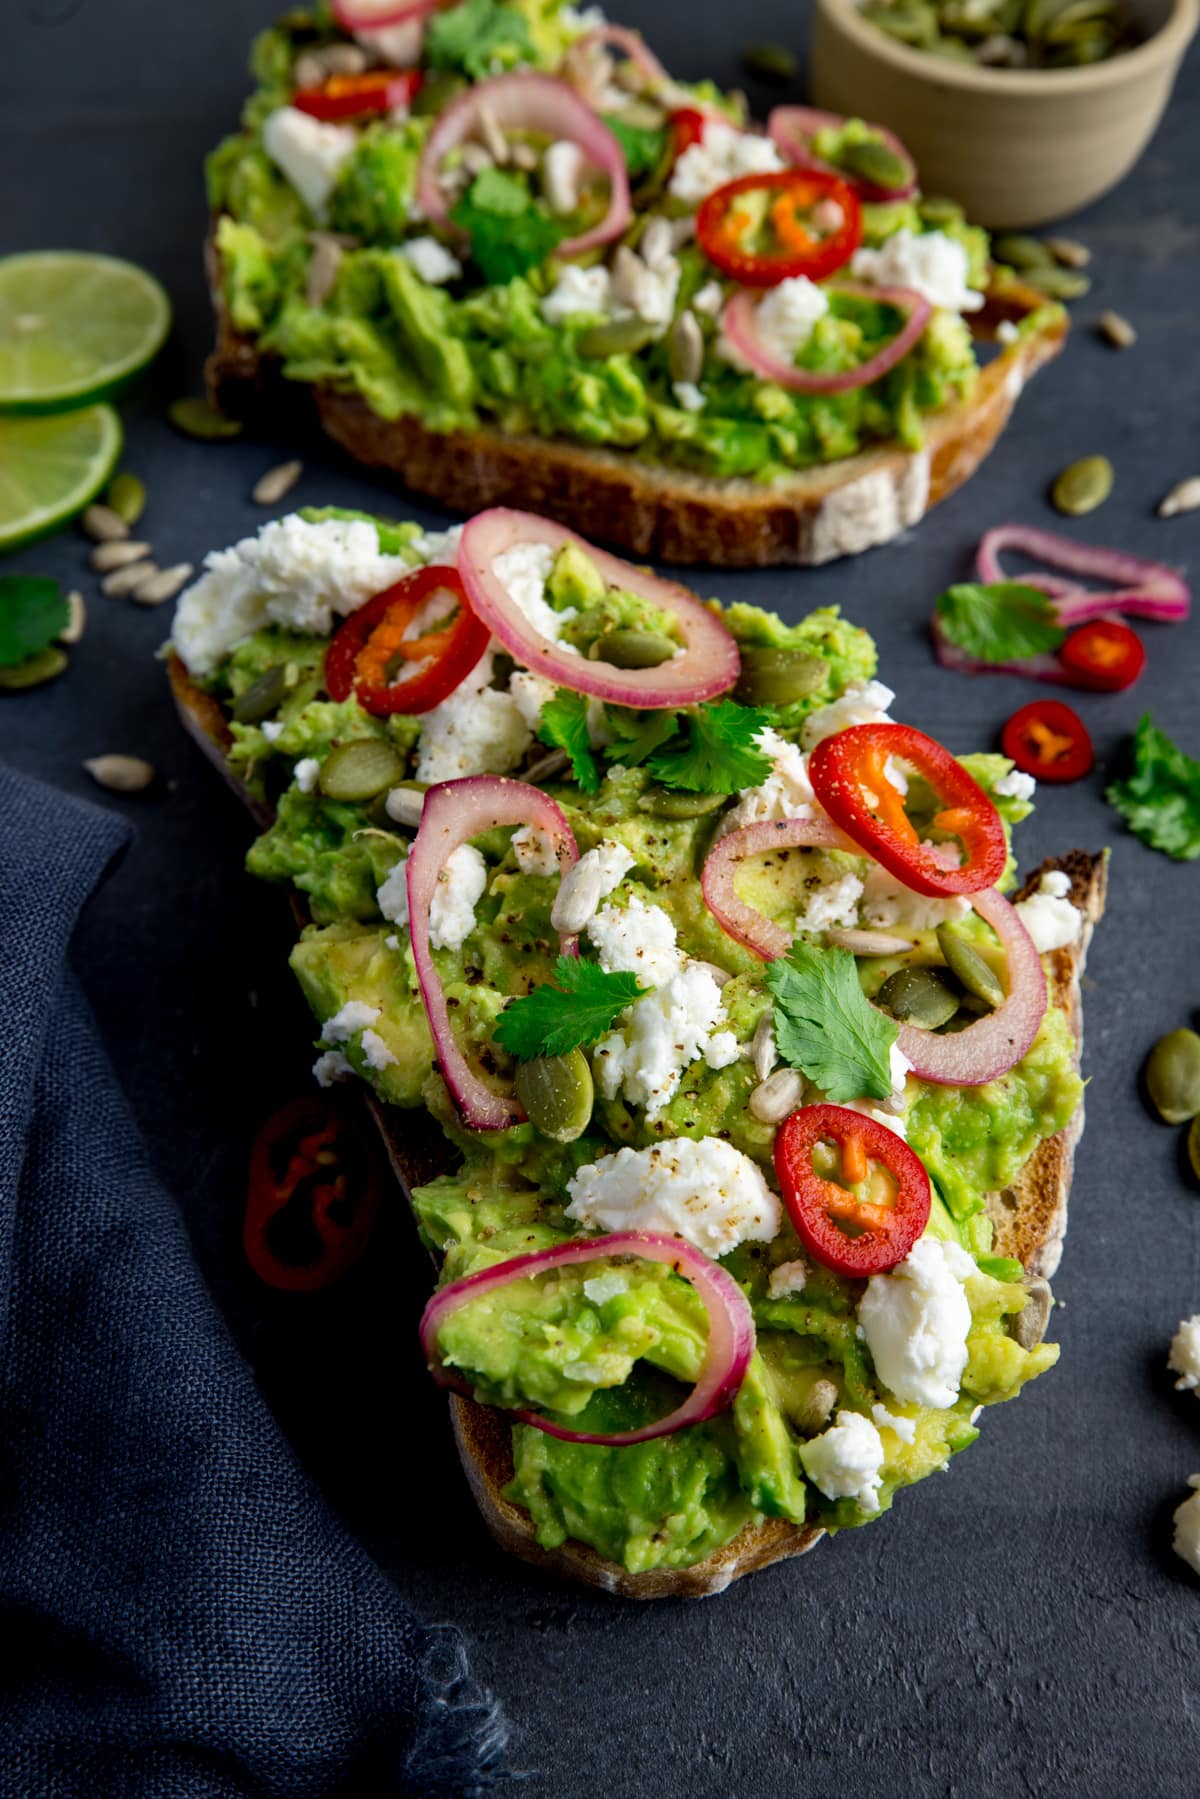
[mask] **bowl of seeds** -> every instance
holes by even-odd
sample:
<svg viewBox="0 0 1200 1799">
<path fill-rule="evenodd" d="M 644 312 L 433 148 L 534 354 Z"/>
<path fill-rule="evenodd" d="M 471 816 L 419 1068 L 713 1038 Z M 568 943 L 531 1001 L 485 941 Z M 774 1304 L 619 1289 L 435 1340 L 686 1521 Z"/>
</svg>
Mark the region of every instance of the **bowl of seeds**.
<svg viewBox="0 0 1200 1799">
<path fill-rule="evenodd" d="M 1159 122 L 1200 17 L 1200 0 L 814 0 L 811 72 L 814 105 L 833 112 L 880 122 L 898 134 L 917 162 L 922 189 L 957 199 L 980 224 L 1009 229 L 1045 223 L 1083 207 L 1117 184 L 1135 164 Z"/>
</svg>

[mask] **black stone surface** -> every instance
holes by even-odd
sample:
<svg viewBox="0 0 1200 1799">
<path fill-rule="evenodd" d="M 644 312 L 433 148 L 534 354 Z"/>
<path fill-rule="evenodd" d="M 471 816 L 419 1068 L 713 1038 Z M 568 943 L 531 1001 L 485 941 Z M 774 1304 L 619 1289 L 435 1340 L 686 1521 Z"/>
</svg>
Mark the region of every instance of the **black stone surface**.
<svg viewBox="0 0 1200 1799">
<path fill-rule="evenodd" d="M 930 1794 L 1181 1795 L 1200 1788 L 1200 1583 L 1170 1552 L 1170 1514 L 1200 1462 L 1200 1404 L 1172 1390 L 1163 1362 L 1177 1320 L 1200 1307 L 1200 1198 L 1182 1174 L 1179 1134 L 1151 1122 L 1137 1093 L 1146 1047 L 1200 1004 L 1200 868 L 1172 864 L 1128 838 L 1101 798 L 1103 770 L 1143 709 L 1197 754 L 1200 624 L 1146 629 L 1150 669 L 1132 694 L 1082 700 L 1102 770 L 1074 788 L 1047 791 L 1020 844 L 1026 862 L 1071 846 L 1113 846 L 1111 908 L 1092 952 L 1087 991 L 1088 1129 L 1079 1158 L 1056 1322 L 1063 1362 L 1015 1405 L 989 1416 L 981 1441 L 947 1473 L 900 1497 L 890 1517 L 707 1601 L 638 1607 L 545 1581 L 498 1554 L 478 1521 L 455 1462 L 441 1402 L 421 1375 L 413 1334 L 427 1274 L 406 1217 L 393 1217 L 368 1268 L 322 1299 L 272 1299 L 244 1279 L 237 1240 L 245 1151 L 263 1114 L 307 1083 L 310 1025 L 285 967 L 291 927 L 283 898 L 242 875 L 249 825 L 175 723 L 155 654 L 169 619 L 102 596 L 72 532 L 9 558 L 6 568 L 48 571 L 88 595 L 90 627 L 59 684 L 0 704 L 0 754 L 64 788 L 96 796 L 80 761 L 111 749 L 149 756 L 163 773 L 159 790 L 118 804 L 139 826 L 138 846 L 87 917 L 78 956 L 116 1064 L 158 1165 L 181 1199 L 204 1267 L 297 1448 L 351 1522 L 425 1614 L 459 1620 L 514 1721 L 528 1799 L 579 1799 L 604 1792 L 650 1799 Z M 1009 517 L 1052 525 L 1045 486 L 1068 460 L 1103 450 L 1118 468 L 1114 497 L 1074 533 L 1182 564 L 1196 558 L 1200 515 L 1161 523 L 1152 506 L 1175 480 L 1200 472 L 1200 224 L 1194 175 L 1200 147 L 1200 58 L 1192 54 L 1167 120 L 1132 178 L 1069 227 L 1095 250 L 1094 283 L 1064 357 L 1032 385 L 999 447 L 974 481 L 899 545 L 821 571 L 701 576 L 700 588 L 798 613 L 834 600 L 875 632 L 898 710 L 958 749 L 991 745 L 1001 721 L 1035 690 L 1000 676 L 972 681 L 937 669 L 924 631 L 933 596 L 964 572 L 982 528 Z M 128 463 L 151 488 L 144 528 L 164 565 L 234 541 L 263 522 L 248 489 L 292 445 L 279 441 L 201 447 L 171 434 L 164 404 L 196 384 L 210 329 L 199 256 L 205 221 L 200 158 L 238 116 L 247 41 L 270 3 L 147 7 L 136 0 L 6 0 L 0 73 L 0 248 L 95 247 L 134 257 L 161 275 L 175 299 L 177 330 L 153 377 L 125 403 Z M 804 46 L 804 7 L 645 0 L 628 10 L 679 73 L 735 79 L 738 44 L 765 36 Z M 390 505 L 369 478 L 312 444 L 297 502 Z M 1125 312 L 1140 332 L 1136 349 L 1115 353 L 1091 329 L 1104 305 Z"/>
</svg>

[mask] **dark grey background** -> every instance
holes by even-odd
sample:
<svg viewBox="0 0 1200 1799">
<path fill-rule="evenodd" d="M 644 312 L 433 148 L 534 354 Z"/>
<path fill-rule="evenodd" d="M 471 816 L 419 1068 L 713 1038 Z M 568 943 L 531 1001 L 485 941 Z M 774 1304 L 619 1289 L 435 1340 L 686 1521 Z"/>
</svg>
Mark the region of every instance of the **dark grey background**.
<svg viewBox="0 0 1200 1799">
<path fill-rule="evenodd" d="M 1200 1785 L 1200 1581 L 1170 1554 L 1170 1513 L 1200 1462 L 1200 1403 L 1172 1391 L 1163 1360 L 1178 1318 L 1200 1307 L 1200 1198 L 1181 1172 L 1179 1135 L 1150 1121 L 1137 1092 L 1146 1047 L 1200 1003 L 1200 868 L 1172 864 L 1128 838 L 1101 798 L 1101 775 L 1043 798 L 1019 845 L 1026 861 L 1073 846 L 1113 846 L 1111 903 L 1087 979 L 1089 1126 L 1079 1158 L 1056 1323 L 1063 1362 L 1015 1405 L 989 1415 L 981 1440 L 948 1474 L 900 1497 L 890 1517 L 707 1601 L 638 1607 L 544 1581 L 498 1553 L 479 1524 L 453 1456 L 441 1402 L 422 1377 L 413 1336 L 427 1271 L 405 1216 L 393 1216 L 368 1267 L 324 1298 L 271 1298 L 243 1277 L 237 1239 L 246 1146 L 265 1112 L 307 1085 L 310 1025 L 284 965 L 291 933 L 284 899 L 241 873 L 249 831 L 234 802 L 177 728 L 155 656 L 169 617 L 100 597 L 80 540 L 72 532 L 12 557 L 6 567 L 50 572 L 89 595 L 90 627 L 59 684 L 0 704 L 0 754 L 62 787 L 96 797 L 80 760 L 113 749 L 149 756 L 163 773 L 158 791 L 118 805 L 138 824 L 138 844 L 85 920 L 78 955 L 113 1056 L 156 1162 L 184 1205 L 202 1264 L 302 1457 L 419 1608 L 460 1622 L 513 1720 L 529 1798 L 783 1799 L 798 1795 L 1184 1795 Z M 1032 689 L 1000 676 L 972 681 L 935 667 L 924 627 L 935 594 L 962 575 L 981 529 L 1008 517 L 1050 524 L 1046 483 L 1071 458 L 1103 450 L 1117 466 L 1115 496 L 1075 534 L 1183 564 L 1196 557 L 1200 515 L 1161 523 L 1152 506 L 1175 480 L 1200 472 L 1200 228 L 1194 175 L 1200 147 L 1200 57 L 1191 56 L 1169 117 L 1133 177 L 1070 227 L 1095 249 L 1095 282 L 1064 357 L 1027 392 L 1002 443 L 976 479 L 900 545 L 815 572 L 703 576 L 701 588 L 797 613 L 833 601 L 875 632 L 898 711 L 959 749 L 985 746 Z M 93 247 L 132 256 L 160 274 L 175 300 L 177 330 L 151 382 L 127 401 L 128 461 L 151 489 L 144 526 L 163 565 L 230 543 L 263 521 L 247 494 L 284 442 L 196 446 L 169 432 L 165 402 L 197 384 L 210 327 L 201 274 L 202 154 L 236 121 L 250 30 L 271 16 L 270 0 L 153 7 L 147 0 L 4 0 L 0 248 Z M 736 78 L 736 47 L 751 35 L 804 45 L 804 6 L 647 0 L 627 10 L 680 74 Z M 1143 709 L 1197 753 L 1198 622 L 1176 628 L 1146 627 L 1150 669 L 1133 693 L 1080 702 L 1104 766 Z M 313 444 L 297 501 L 391 504 L 365 476 Z M 1104 305 L 1126 312 L 1141 334 L 1135 350 L 1116 354 L 1091 329 Z"/>
</svg>

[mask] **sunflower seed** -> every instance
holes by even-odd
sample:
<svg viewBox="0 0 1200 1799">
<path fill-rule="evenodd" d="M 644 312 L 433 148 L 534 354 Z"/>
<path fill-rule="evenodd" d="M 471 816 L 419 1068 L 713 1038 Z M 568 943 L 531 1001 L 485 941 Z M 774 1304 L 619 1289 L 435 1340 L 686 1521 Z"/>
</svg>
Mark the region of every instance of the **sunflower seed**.
<svg viewBox="0 0 1200 1799">
<path fill-rule="evenodd" d="M 158 573 L 157 565 L 151 560 L 144 558 L 136 562 L 119 568 L 108 575 L 101 583 L 102 591 L 107 597 L 123 597 L 128 595 L 144 581 Z"/>
<path fill-rule="evenodd" d="M 100 543 L 89 557 L 90 566 L 97 572 L 106 573 L 143 560 L 151 555 L 151 546 L 145 541 L 117 541 Z"/>
<path fill-rule="evenodd" d="M 1112 489 L 1114 478 L 1113 466 L 1107 458 L 1102 456 L 1090 456 L 1081 459 L 1062 470 L 1052 485 L 1051 496 L 1054 505 L 1060 512 L 1073 516 L 1082 516 L 1098 508 L 1108 497 Z"/>
<path fill-rule="evenodd" d="M 86 623 L 86 608 L 82 594 L 74 590 L 65 595 L 69 611 L 68 623 L 60 633 L 58 639 L 59 643 L 74 644 L 82 638 Z"/>
<path fill-rule="evenodd" d="M 585 859 L 577 863 L 562 877 L 551 911 L 551 924 L 558 933 L 574 934 L 580 931 L 596 913 L 602 896 L 603 872 L 596 859 Z"/>
<path fill-rule="evenodd" d="M 773 1010 L 769 1007 L 760 1018 L 752 1041 L 751 1058 L 758 1082 L 765 1082 L 775 1068 L 778 1058 L 773 1025 Z"/>
<path fill-rule="evenodd" d="M 776 1124 L 780 1122 L 802 1102 L 805 1083 L 798 1072 L 790 1068 L 779 1068 L 753 1090 L 748 1100 L 748 1110 L 759 1123 Z"/>
<path fill-rule="evenodd" d="M 137 476 L 127 471 L 120 471 L 111 481 L 106 493 L 106 501 L 110 509 L 131 528 L 136 523 L 144 510 L 147 496 L 144 484 Z"/>
<path fill-rule="evenodd" d="M 131 598 L 140 605 L 158 605 L 175 597 L 193 574 L 193 564 L 181 563 L 160 571 L 154 571 L 132 590 Z"/>
<path fill-rule="evenodd" d="M 306 298 L 309 305 L 315 308 L 323 305 L 335 285 L 343 258 L 342 246 L 331 235 L 322 233 L 314 235 L 313 250 L 306 277 Z"/>
<path fill-rule="evenodd" d="M 461 166 L 473 177 L 494 166 L 493 158 L 481 143 L 472 141 L 462 146 L 461 159 Z"/>
<path fill-rule="evenodd" d="M 704 358 L 704 340 L 702 330 L 694 313 L 689 309 L 680 314 L 671 331 L 668 346 L 669 371 L 673 382 L 695 383 L 701 375 Z"/>
<path fill-rule="evenodd" d="M 1089 266 L 1092 260 L 1092 252 L 1086 245 L 1074 239 L 1063 237 L 1051 237 L 1044 240 L 1046 246 L 1061 265 L 1071 269 L 1081 269 Z"/>
<path fill-rule="evenodd" d="M 251 499 L 258 505 L 273 506 L 283 499 L 299 481 L 303 473 L 303 463 L 297 459 L 277 465 L 261 476 L 252 490 Z"/>
<path fill-rule="evenodd" d="M 827 1423 L 839 1399 L 838 1389 L 834 1382 L 820 1377 L 813 1384 L 797 1412 L 796 1421 L 800 1428 L 812 1434 L 820 1432 Z"/>
<path fill-rule="evenodd" d="M 392 788 L 386 796 L 385 807 L 388 816 L 395 822 L 409 828 L 415 829 L 420 826 L 425 798 L 425 793 L 417 789 L 398 786 Z"/>
<path fill-rule="evenodd" d="M 130 529 L 129 524 L 108 506 L 96 503 L 89 506 L 82 516 L 82 527 L 86 535 L 98 543 L 114 542 L 128 538 Z"/>
<path fill-rule="evenodd" d="M 1098 325 L 1099 332 L 1115 347 L 1124 349 L 1130 347 L 1136 342 L 1137 334 L 1135 329 L 1123 315 L 1111 310 L 1106 310 L 1099 316 Z"/>
<path fill-rule="evenodd" d="M 503 164 L 508 160 L 509 152 L 508 142 L 491 109 L 485 102 L 478 105 L 477 118 L 481 137 L 487 150 L 497 164 Z"/>
<path fill-rule="evenodd" d="M 879 957 L 903 954 L 914 947 L 913 940 L 879 930 L 833 927 L 825 930 L 827 944 L 845 949 L 858 956 L 872 956 Z"/>
<path fill-rule="evenodd" d="M 641 256 L 647 267 L 654 269 L 661 267 L 665 260 L 670 257 L 672 249 L 672 232 L 670 222 L 664 217 L 656 215 L 647 222 L 640 244 Z"/>
<path fill-rule="evenodd" d="M 146 789 L 156 779 L 156 771 L 153 765 L 141 758 L 122 754 L 110 753 L 85 760 L 83 766 L 99 786 L 112 791 L 132 793 Z"/>
<path fill-rule="evenodd" d="M 343 43 L 333 43 L 320 53 L 320 59 L 327 74 L 334 75 L 359 75 L 365 72 L 368 66 L 368 57 L 358 45 Z"/>
<path fill-rule="evenodd" d="M 1170 490 L 1159 503 L 1157 512 L 1160 517 L 1169 517 L 1200 508 L 1200 475 L 1185 479 Z"/>
<path fill-rule="evenodd" d="M 323 86 L 326 74 L 326 68 L 323 58 L 316 52 L 308 51 L 299 56 L 294 63 L 292 71 L 292 80 L 295 90 L 305 90 Z"/>
<path fill-rule="evenodd" d="M 538 168 L 539 160 L 536 150 L 528 143 L 519 142 L 512 145 L 510 149 L 510 159 L 513 166 L 520 171 L 531 173 Z"/>
<path fill-rule="evenodd" d="M 523 779 L 529 784 L 536 785 L 543 781 L 552 779 L 565 772 L 571 763 L 570 755 L 562 749 L 556 749 L 542 756 L 526 769 Z"/>
<path fill-rule="evenodd" d="M 1031 1350 L 1043 1340 L 1054 1302 L 1050 1285 L 1044 1278 L 1036 1277 L 1026 1282 L 1028 1298 L 1022 1310 L 1008 1318 L 1006 1322 L 1009 1335 L 1024 1349 Z"/>
</svg>

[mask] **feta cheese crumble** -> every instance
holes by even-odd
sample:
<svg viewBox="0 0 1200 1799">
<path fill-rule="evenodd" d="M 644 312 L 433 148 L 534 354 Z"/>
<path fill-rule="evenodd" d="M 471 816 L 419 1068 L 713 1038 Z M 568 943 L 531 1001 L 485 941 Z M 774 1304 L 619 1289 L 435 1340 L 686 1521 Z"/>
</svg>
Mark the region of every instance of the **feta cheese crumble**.
<svg viewBox="0 0 1200 1799">
<path fill-rule="evenodd" d="M 889 1428 L 905 1443 L 911 1444 L 915 1443 L 916 1431 L 915 1420 L 891 1412 L 881 1404 L 876 1403 L 872 1407 L 872 1419 L 880 1429 Z"/>
<path fill-rule="evenodd" d="M 816 323 L 829 311 L 826 292 L 804 275 L 782 280 L 769 290 L 756 309 L 756 330 L 761 347 L 778 360 L 787 364 L 794 364 L 797 354 L 808 343 Z"/>
<path fill-rule="evenodd" d="M 806 1473 L 822 1493 L 829 1499 L 853 1498 L 863 1511 L 873 1513 L 879 1510 L 878 1498 L 885 1455 L 883 1444 L 877 1426 L 860 1413 L 843 1409 L 837 1413 L 835 1424 L 800 1447 L 799 1456 Z"/>
<path fill-rule="evenodd" d="M 548 543 L 520 542 L 494 559 L 492 571 L 531 626 L 545 638 L 557 642 L 564 625 L 577 615 L 575 608 L 554 609 L 545 599 L 547 583 L 555 561 L 555 551 Z"/>
<path fill-rule="evenodd" d="M 879 863 L 871 861 L 866 870 L 862 903 L 862 916 L 866 925 L 916 932 L 936 929 L 938 925 L 964 918 L 971 910 L 969 901 L 963 896 L 936 897 L 920 895 L 897 880 Z"/>
<path fill-rule="evenodd" d="M 770 1241 L 780 1229 L 780 1205 L 755 1162 L 721 1138 L 675 1138 L 639 1151 L 627 1148 L 580 1168 L 569 1183 L 566 1216 L 594 1231 L 649 1230 L 678 1235 L 712 1258 L 726 1255 L 743 1241 Z"/>
<path fill-rule="evenodd" d="M 718 1070 L 740 1059 L 736 1035 L 727 1029 L 720 988 L 708 967 L 692 962 L 623 1011 L 617 1030 L 601 1039 L 593 1053 L 593 1069 L 602 1095 L 610 1100 L 621 1093 L 628 1103 L 644 1107 L 651 1116 L 661 1110 L 677 1093 L 685 1069 L 701 1058 L 710 1069 Z"/>
<path fill-rule="evenodd" d="M 1038 891 L 1016 904 L 1015 910 L 1040 953 L 1047 953 L 1077 941 L 1082 928 L 1083 916 L 1066 897 L 1071 888 L 1070 878 L 1062 870 L 1050 870 L 1042 876 Z"/>
<path fill-rule="evenodd" d="M 298 760 L 294 767 L 293 774 L 298 790 L 305 795 L 311 794 L 316 787 L 321 765 L 316 757 L 305 757 Z"/>
<path fill-rule="evenodd" d="M 777 171 L 785 166 L 784 160 L 771 139 L 758 133 L 743 131 L 721 120 L 707 118 L 702 140 L 689 146 L 675 162 L 668 189 L 670 195 L 690 207 L 697 207 L 713 190 L 744 174 Z"/>
<path fill-rule="evenodd" d="M 261 726 L 262 735 L 267 742 L 273 744 L 282 736 L 285 726 L 283 721 L 265 720 Z"/>
<path fill-rule="evenodd" d="M 897 1398 L 940 1409 L 954 1404 L 967 1361 L 967 1339 L 972 1317 L 962 1282 L 975 1272 L 974 1260 L 958 1245 L 926 1236 L 915 1244 L 908 1257 L 889 1273 L 871 1276 L 858 1310 L 859 1324 L 881 1381 Z"/>
<path fill-rule="evenodd" d="M 527 670 L 517 669 L 512 675 L 509 682 L 509 693 L 523 720 L 531 732 L 536 732 L 540 719 L 542 708 L 554 698 L 557 690 L 555 683 L 542 676 Z"/>
<path fill-rule="evenodd" d="M 325 1043 L 334 1044 L 346 1041 L 355 1034 L 374 1025 L 381 1016 L 380 1008 L 361 1001 L 349 1000 L 332 1017 L 325 1021 L 321 1035 Z"/>
<path fill-rule="evenodd" d="M 1173 1516 L 1174 1526 L 1173 1547 L 1175 1552 L 1200 1575 L 1200 1473 L 1190 1477 L 1188 1484 L 1196 1491 L 1176 1509 Z"/>
<path fill-rule="evenodd" d="M 576 314 L 608 316 L 611 304 L 611 277 L 606 266 L 600 263 L 588 269 L 569 262 L 563 269 L 554 286 L 541 302 L 542 315 L 549 324 L 560 324 Z"/>
<path fill-rule="evenodd" d="M 809 1271 L 808 1264 L 802 1259 L 798 1258 L 778 1265 L 771 1271 L 768 1281 L 768 1298 L 779 1299 L 802 1292 L 807 1282 Z"/>
<path fill-rule="evenodd" d="M 853 926 L 857 923 L 858 907 L 863 891 L 863 882 L 854 874 L 845 874 L 823 881 L 813 878 L 807 885 L 806 899 L 796 918 L 796 929 L 804 931 L 819 932 L 831 926 Z"/>
<path fill-rule="evenodd" d="M 547 147 L 541 162 L 541 177 L 543 192 L 550 211 L 559 216 L 569 215 L 578 208 L 585 165 L 585 158 L 579 145 L 571 140 L 556 140 Z"/>
<path fill-rule="evenodd" d="M 439 871 L 430 910 L 430 942 L 435 949 L 458 950 L 475 926 L 475 907 L 487 887 L 487 868 L 483 856 L 474 845 L 468 843 L 457 846 Z"/>
<path fill-rule="evenodd" d="M 321 1088 L 328 1088 L 336 1082 L 352 1075 L 353 1071 L 351 1064 L 343 1052 L 339 1050 L 328 1050 L 319 1055 L 313 1063 L 312 1074 Z"/>
<path fill-rule="evenodd" d="M 1018 768 L 1014 768 L 994 784 L 993 791 L 994 795 L 1013 798 L 1023 801 L 1031 800 L 1036 792 L 1036 779 Z"/>
<path fill-rule="evenodd" d="M 1200 1312 L 1182 1321 L 1176 1332 L 1169 1351 L 1168 1369 L 1179 1376 L 1175 1383 L 1178 1390 L 1196 1391 L 1200 1386 Z"/>
<path fill-rule="evenodd" d="M 943 232 L 934 231 L 915 234 L 906 226 L 887 239 L 880 249 L 860 248 L 851 259 L 851 273 L 860 279 L 881 286 L 900 286 L 915 290 L 936 307 L 958 312 L 978 311 L 984 304 L 984 295 L 968 286 L 969 260 L 964 246 Z"/>
<path fill-rule="evenodd" d="M 772 772 L 759 786 L 742 790 L 738 802 L 723 822 L 720 834 L 760 822 L 793 819 L 810 819 L 824 815 L 816 800 L 808 775 L 808 758 L 798 745 L 783 737 L 771 727 L 766 727 L 755 736 L 756 746 L 772 758 Z"/>
<path fill-rule="evenodd" d="M 673 384 L 673 393 L 679 405 L 683 410 L 693 413 L 701 412 L 707 404 L 706 396 L 696 383 L 680 381 Z"/>
<path fill-rule="evenodd" d="M 373 1030 L 369 1028 L 362 1032 L 361 1045 L 367 1065 L 373 1070 L 380 1071 L 396 1063 L 397 1058 L 382 1038 Z"/>
<path fill-rule="evenodd" d="M 519 869 L 524 873 L 546 877 L 556 874 L 559 866 L 552 838 L 538 826 L 527 823 L 513 832 L 511 844 Z"/>
<path fill-rule="evenodd" d="M 415 778 L 430 784 L 481 773 L 506 774 L 520 764 L 532 741 L 532 733 L 514 696 L 491 687 L 492 657 L 489 652 L 446 700 L 423 716 Z"/>
<path fill-rule="evenodd" d="M 857 725 L 891 723 L 889 709 L 895 698 L 894 692 L 876 679 L 863 684 L 850 686 L 833 702 L 811 713 L 803 722 L 801 733 L 804 751 L 810 752 L 822 740 Z"/>
<path fill-rule="evenodd" d="M 407 241 L 399 246 L 398 252 L 427 284 L 436 286 L 445 284 L 460 277 L 463 271 L 461 262 L 437 239 L 431 236 L 423 236 Z"/>
<path fill-rule="evenodd" d="M 377 890 L 376 902 L 384 918 L 391 922 L 402 925 L 409 924 L 409 909 L 406 874 L 407 868 L 407 851 L 405 851 Z"/>
<path fill-rule="evenodd" d="M 677 947 L 675 926 L 665 909 L 644 900 L 640 893 L 633 892 L 626 907 L 609 905 L 601 909 L 588 924 L 587 933 L 597 951 L 601 965 L 608 972 L 628 972 L 636 974 L 645 986 L 658 986 L 670 981 L 682 968 L 683 959 Z"/>
<path fill-rule="evenodd" d="M 294 107 L 284 106 L 269 114 L 262 127 L 262 148 L 316 218 L 322 218 L 342 166 L 358 145 L 358 134 L 353 128 L 320 121 Z"/>
</svg>

